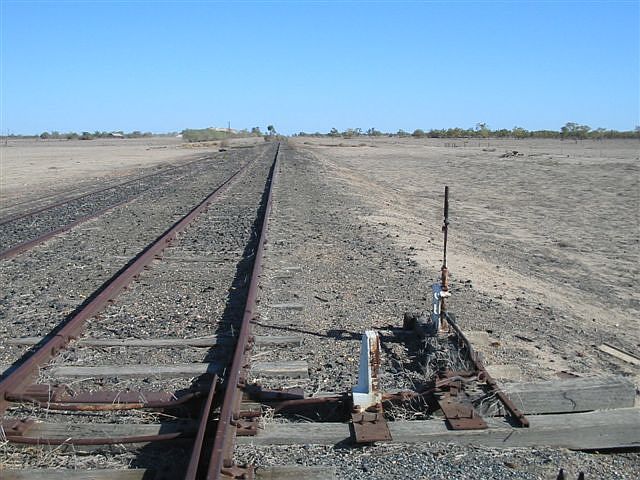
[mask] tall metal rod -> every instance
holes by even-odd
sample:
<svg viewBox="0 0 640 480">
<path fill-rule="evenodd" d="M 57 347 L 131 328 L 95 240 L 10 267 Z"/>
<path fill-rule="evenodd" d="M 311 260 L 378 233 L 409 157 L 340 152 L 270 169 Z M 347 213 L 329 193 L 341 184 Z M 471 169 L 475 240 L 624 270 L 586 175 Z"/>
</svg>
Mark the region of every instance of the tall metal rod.
<svg viewBox="0 0 640 480">
<path fill-rule="evenodd" d="M 449 187 L 445 185 L 444 202 L 444 220 L 443 224 L 442 229 L 444 236 L 444 243 L 443 250 L 444 248 L 443 259 L 443 267 L 441 268 L 447 269 L 447 242 L 448 236 L 449 214 L 448 215 L 449 207 Z"/>
<path fill-rule="evenodd" d="M 449 294 L 449 278 L 447 264 L 447 246 L 449 217 L 449 187 L 445 185 L 444 200 L 444 217 L 442 229 L 444 237 L 443 246 L 443 264 L 441 268 L 441 289 L 442 291 L 440 297 L 440 320 L 439 329 L 441 333 L 445 333 L 449 331 L 448 324 L 446 318 L 446 308 L 445 299 Z"/>
</svg>

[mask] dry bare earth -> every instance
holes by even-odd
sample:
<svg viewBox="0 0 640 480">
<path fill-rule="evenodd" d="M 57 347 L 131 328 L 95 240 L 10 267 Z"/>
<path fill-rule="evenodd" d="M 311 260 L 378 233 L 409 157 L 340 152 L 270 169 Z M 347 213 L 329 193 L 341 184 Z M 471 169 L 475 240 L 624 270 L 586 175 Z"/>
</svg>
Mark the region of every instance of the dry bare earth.
<svg viewBox="0 0 640 480">
<path fill-rule="evenodd" d="M 637 347 L 638 330 L 633 328 L 633 287 L 627 284 L 618 306 L 606 311 L 613 294 L 604 288 L 598 299 L 579 282 L 590 275 L 607 276 L 611 272 L 595 262 L 568 260 L 565 251 L 573 247 L 560 243 L 561 220 L 575 239 L 598 233 L 571 219 L 571 215 L 597 216 L 598 212 L 581 210 L 587 199 L 597 203 L 598 192 L 591 193 L 590 175 L 610 177 L 610 166 L 590 162 L 591 172 L 575 172 L 575 164 L 555 173 L 535 163 L 541 144 L 531 145 L 533 157 L 499 158 L 505 150 L 523 149 L 521 143 L 506 144 L 445 147 L 443 142 L 388 139 L 344 140 L 297 138 L 283 151 L 280 175 L 275 187 L 274 202 L 259 313 L 261 320 L 255 327 L 258 334 L 295 333 L 303 336 L 303 347 L 254 351 L 254 360 L 283 359 L 308 362 L 310 379 L 294 382 L 311 394 L 320 391 L 341 391 L 354 385 L 357 366 L 359 333 L 371 327 L 380 330 L 383 340 L 381 383 L 384 390 L 400 386 L 398 382 L 414 380 L 412 351 L 390 333 L 389 325 L 400 326 L 405 309 L 429 309 L 429 285 L 437 278 L 441 262 L 442 193 L 445 182 L 453 188 L 450 263 L 454 295 L 450 305 L 464 331 L 479 331 L 472 342 L 483 352 L 494 375 L 504 382 L 511 380 L 554 379 L 565 374 L 620 374 L 637 379 L 638 367 L 602 353 L 595 347 L 605 341 L 632 351 Z M 499 450 L 430 445 L 381 445 L 357 449 L 315 445 L 312 434 L 300 445 L 269 445 L 245 436 L 236 450 L 237 461 L 254 463 L 260 468 L 287 463 L 335 470 L 336 478 L 555 478 L 560 467 L 576 476 L 581 469 L 591 478 L 636 478 L 638 454 L 600 456 L 549 448 Z M 631 272 L 638 253 L 635 232 L 637 162 L 633 143 L 612 143 L 607 148 L 623 150 L 623 155 L 607 153 L 631 171 L 609 180 L 609 185 L 625 184 L 626 210 L 608 221 L 615 225 L 623 242 L 633 242 L 617 268 Z M 561 210 L 539 193 L 545 181 L 552 193 L 566 187 L 570 194 Z M 599 237 L 589 246 L 594 255 L 609 256 Z M 598 324 L 579 312 L 603 311 Z M 557 149 L 585 149 L 583 144 L 564 145 L 558 142 Z M 613 325 L 612 317 L 627 325 L 628 333 Z M 543 255 L 534 265 L 530 251 Z M 281 305 L 295 305 L 297 309 L 280 310 Z M 546 226 L 527 209 L 545 218 Z M 265 419 L 265 432 L 269 432 L 271 419 Z M 567 273 L 558 268 L 559 258 Z"/>
<path fill-rule="evenodd" d="M 216 150 L 221 142 L 207 142 L 204 150 L 200 144 L 185 144 L 180 138 L 164 137 L 152 137 L 136 139 L 98 139 L 86 141 L 76 140 L 13 140 L 0 144 L 0 210 L 3 214 L 15 204 L 43 196 L 59 195 L 64 192 L 82 193 L 98 185 L 105 186 L 104 182 L 118 183 L 129 178 L 173 165 L 178 165 L 192 159 L 208 148 Z M 261 137 L 257 138 L 236 138 L 226 142 L 231 146 L 247 146 L 264 143 Z"/>
<path fill-rule="evenodd" d="M 376 213 L 362 219 L 396 236 L 399 245 L 414 247 L 416 261 L 436 276 L 441 260 L 441 209 L 443 186 L 450 185 L 452 196 L 449 266 L 458 284 L 468 280 L 480 294 L 512 310 L 510 318 L 496 326 L 489 317 L 461 319 L 464 328 L 491 329 L 500 335 L 502 347 L 521 349 L 520 368 L 540 378 L 549 378 L 562 369 L 582 373 L 621 373 L 634 376 L 637 385 L 640 379 L 638 368 L 598 351 L 595 347 L 605 341 L 637 355 L 640 344 L 638 275 L 640 262 L 640 203 L 638 141 L 609 141 L 503 140 L 377 139 L 373 141 L 312 139 L 298 139 L 294 144 L 311 150 L 321 164 L 330 168 L 340 182 L 347 182 Z M 501 159 L 503 152 L 516 150 L 523 155 Z M 455 295 L 450 308 L 456 309 Z"/>
<path fill-rule="evenodd" d="M 27 192 L 31 198 L 40 193 L 52 194 L 64 188 L 72 188 L 77 189 L 85 183 L 94 183 L 96 179 L 107 177 L 122 177 L 146 167 L 152 167 L 162 163 L 177 162 L 193 156 L 193 152 L 181 149 L 181 140 L 172 138 L 146 138 L 144 139 L 103 139 L 87 141 L 73 140 L 11 140 L 0 146 L 0 174 L 1 182 L 0 203 L 4 209 Z"/>
</svg>

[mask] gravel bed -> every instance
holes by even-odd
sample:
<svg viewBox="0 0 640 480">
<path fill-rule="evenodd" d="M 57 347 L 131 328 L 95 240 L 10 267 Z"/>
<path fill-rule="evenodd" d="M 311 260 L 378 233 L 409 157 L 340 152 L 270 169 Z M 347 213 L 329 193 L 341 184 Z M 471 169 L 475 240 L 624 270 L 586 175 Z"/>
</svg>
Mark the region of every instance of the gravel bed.
<svg viewBox="0 0 640 480">
<path fill-rule="evenodd" d="M 257 464 L 262 467 L 280 465 L 324 466 L 335 469 L 337 479 L 442 479 L 555 479 L 562 467 L 568 480 L 576 480 L 580 471 L 584 472 L 587 479 L 637 479 L 638 454 L 599 455 L 550 449 L 525 449 L 491 450 L 480 447 L 424 443 L 420 445 L 390 444 L 355 449 L 341 446 L 324 446 L 312 445 L 264 447 L 260 448 L 243 446 L 236 457 L 239 462 Z"/>
<path fill-rule="evenodd" d="M 228 335 L 234 332 L 242 315 L 253 251 L 255 245 L 259 208 L 276 145 L 270 145 L 244 155 L 258 156 L 258 161 L 216 202 L 193 223 L 165 253 L 163 259 L 158 261 L 101 313 L 89 321 L 84 338 L 189 338 L 220 334 Z M 167 365 L 208 361 L 224 365 L 229 357 L 230 349 L 225 347 L 200 348 L 190 347 L 142 348 L 138 347 L 88 347 L 78 343 L 65 350 L 51 362 L 50 366 L 91 365 Z M 115 376 L 74 380 L 53 377 L 45 367 L 40 373 L 39 383 L 70 383 L 75 392 L 101 390 L 135 391 L 139 390 L 172 391 L 189 388 L 194 378 L 160 378 L 152 375 L 142 378 L 119 378 Z M 21 406 L 7 412 L 9 416 L 20 417 L 27 415 L 51 422 L 96 423 L 156 423 L 168 420 L 160 415 L 141 412 L 112 412 L 104 414 L 88 414 L 84 412 L 53 412 L 29 406 Z M 111 468 L 126 468 L 132 466 L 157 468 L 165 472 L 188 461 L 188 450 L 179 449 L 158 456 L 157 451 L 167 448 L 159 446 L 114 455 L 111 448 L 108 463 Z M 36 454 L 7 444 L 4 451 L 13 458 L 19 457 L 22 466 L 41 467 L 42 452 Z M 100 466 L 106 449 L 83 453 L 83 463 Z M 77 461 L 76 455 L 56 455 L 57 466 L 73 469 Z"/>
<path fill-rule="evenodd" d="M 230 334 L 233 326 L 241 316 L 245 293 L 243 287 L 246 281 L 248 262 L 243 261 L 243 249 L 253 237 L 253 227 L 268 173 L 273 159 L 273 151 L 269 150 L 262 155 L 259 163 L 242 177 L 222 199 L 214 204 L 179 238 L 179 242 L 167 251 L 164 259 L 147 271 L 96 318 L 90 320 L 83 336 L 93 338 L 190 338 L 220 334 Z M 222 360 L 229 351 L 215 347 L 210 350 L 190 347 L 178 348 L 97 348 L 73 346 L 55 359 L 51 365 L 125 365 L 148 364 L 157 365 Z M 163 390 L 179 389 L 189 385 L 191 379 L 170 379 L 165 381 Z M 132 389 L 140 386 L 140 379 L 120 379 L 115 382 L 120 389 Z M 98 389 L 108 378 L 83 382 L 82 389 Z M 210 261 L 211 256 L 229 259 L 222 262 Z M 41 381 L 47 383 L 47 372 L 43 369 Z"/>
<path fill-rule="evenodd" d="M 0 222 L 5 222 L 29 212 L 49 206 L 53 204 L 70 200 L 76 197 L 90 193 L 102 188 L 115 187 L 121 184 L 147 175 L 156 174 L 166 170 L 170 170 L 192 160 L 196 157 L 188 157 L 176 161 L 164 162 L 148 167 L 137 167 L 134 171 L 125 173 L 121 172 L 109 173 L 100 176 L 88 175 L 80 179 L 76 178 L 72 180 L 62 179 L 54 184 L 41 185 L 33 190 L 28 197 L 15 197 L 16 193 L 0 206 Z M 201 160 L 208 154 L 198 156 Z"/>
<path fill-rule="evenodd" d="M 430 307 L 430 285 L 438 281 L 439 271 L 426 271 L 414 260 L 421 245 L 407 245 L 382 226 L 369 220 L 376 213 L 363 198 L 354 194 L 353 187 L 305 149 L 281 148 L 281 173 L 275 188 L 274 206 L 259 305 L 259 319 L 253 330 L 256 335 L 300 335 L 304 341 L 301 346 L 274 347 L 255 346 L 252 360 L 307 361 L 310 379 L 267 379 L 254 375 L 249 379 L 271 388 L 302 386 L 308 396 L 322 392 L 345 392 L 356 384 L 361 334 L 367 329 L 378 329 L 382 343 L 381 388 L 386 391 L 401 388 L 419 389 L 427 377 L 423 342 L 398 331 L 405 311 L 428 311 Z M 302 446 L 263 447 L 240 445 L 236 448 L 237 463 L 249 462 L 257 466 L 300 464 L 336 466 L 339 478 L 545 478 L 557 475 L 559 467 L 574 473 L 586 463 L 594 477 L 632 478 L 640 460 L 638 455 L 597 456 L 552 449 L 503 451 L 439 445 L 390 445 L 369 448 Z M 476 291 L 464 275 L 464 268 L 455 268 L 451 279 L 453 296 L 448 305 L 463 330 L 489 332 L 492 342 L 491 347 L 482 349 L 487 364 L 516 364 L 526 379 L 547 379 L 550 375 L 530 359 L 535 344 L 542 354 L 560 347 L 559 340 L 536 338 L 528 350 L 512 340 L 520 331 L 530 335 L 531 325 L 539 325 L 541 334 L 556 321 L 554 312 L 543 306 L 526 304 L 506 305 Z M 588 371 L 589 364 L 576 355 L 569 362 L 573 371 Z"/>
<path fill-rule="evenodd" d="M 155 173 L 139 176 L 134 181 L 122 182 L 106 189 L 101 185 L 97 186 L 98 191 L 79 198 L 71 199 L 60 205 L 16 219 L 7 223 L 0 225 L 0 252 L 19 244 L 36 238 L 42 235 L 80 219 L 93 215 L 109 207 L 132 200 L 143 193 L 161 188 L 167 183 L 177 182 L 186 176 L 198 175 L 208 168 L 212 158 L 211 154 L 172 168 L 165 168 Z"/>
<path fill-rule="evenodd" d="M 0 294 L 0 339 L 18 337 L 43 336 L 67 317 L 93 292 L 125 265 L 129 260 L 203 199 L 217 186 L 238 169 L 242 161 L 261 155 L 267 146 L 250 151 L 232 151 L 214 155 L 207 169 L 173 183 L 165 184 L 161 189 L 144 194 L 133 202 L 113 210 L 35 248 L 16 257 L 2 261 L 0 271 L 0 281 L 6 286 Z M 5 365 L 15 361 L 15 349 L 0 341 L 0 363 Z"/>
<path fill-rule="evenodd" d="M 382 355 L 381 381 L 384 389 L 417 388 L 426 380 L 421 360 L 424 356 L 422 341 L 400 331 L 404 311 L 429 310 L 430 286 L 436 279 L 439 272 L 424 272 L 412 259 L 412 251 L 399 249 L 388 236 L 381 236 L 376 227 L 362 222 L 360 218 L 369 213 L 368 208 L 349 195 L 345 186 L 337 185 L 305 151 L 282 149 L 281 177 L 276 185 L 274 211 L 270 227 L 270 246 L 267 252 L 259 308 L 260 319 L 253 332 L 260 335 L 300 335 L 303 339 L 303 346 L 282 348 L 258 347 L 253 351 L 256 358 L 274 360 L 301 360 L 309 362 L 310 378 L 305 385 L 307 392 L 344 392 L 356 384 L 361 334 L 367 329 L 376 329 L 381 333 Z M 454 287 L 455 312 L 462 305 L 470 308 L 479 299 L 468 289 Z M 296 305 L 292 308 L 282 308 L 283 304 Z M 265 386 L 277 386 L 278 380 L 274 382 Z"/>
</svg>

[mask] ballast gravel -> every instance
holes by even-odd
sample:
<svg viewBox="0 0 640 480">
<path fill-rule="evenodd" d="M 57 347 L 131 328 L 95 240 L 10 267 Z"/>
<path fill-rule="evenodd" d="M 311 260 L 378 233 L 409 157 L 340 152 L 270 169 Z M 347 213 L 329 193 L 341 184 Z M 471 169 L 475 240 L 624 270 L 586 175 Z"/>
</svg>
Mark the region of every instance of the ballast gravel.
<svg viewBox="0 0 640 480">
<path fill-rule="evenodd" d="M 382 345 L 381 390 L 388 391 L 399 388 L 418 389 L 431 373 L 425 369 L 423 342 L 401 331 L 404 311 L 430 311 L 430 285 L 438 281 L 440 271 L 427 271 L 414 260 L 420 245 L 407 245 L 382 226 L 370 221 L 375 212 L 345 179 L 305 148 L 282 148 L 279 177 L 275 185 L 273 212 L 269 227 L 270 244 L 266 254 L 258 314 L 253 330 L 257 335 L 296 335 L 302 338 L 302 346 L 273 347 L 256 346 L 253 351 L 253 361 L 306 361 L 309 373 L 309 379 L 273 379 L 252 375 L 250 379 L 267 388 L 303 387 L 306 395 L 347 391 L 356 385 L 361 334 L 368 329 L 375 329 L 380 333 Z M 311 428 L 308 445 L 272 446 L 238 445 L 235 452 L 237 464 L 250 463 L 260 468 L 275 465 L 324 465 L 335 468 L 338 479 L 393 478 L 555 478 L 561 467 L 576 477 L 582 470 L 596 478 L 633 478 L 640 464 L 639 455 L 592 455 L 559 449 L 503 450 L 444 445 L 383 445 L 361 448 L 344 445 L 329 447 L 314 445 Z M 484 349 L 486 364 L 514 364 L 519 366 L 524 377 L 532 380 L 548 378 L 531 362 L 525 362 L 528 353 L 504 340 L 511 337 L 506 325 L 528 327 L 548 324 L 554 313 L 544 308 L 511 308 L 477 292 L 464 276 L 464 269 L 454 266 L 451 277 L 452 295 L 449 305 L 463 331 L 490 332 L 492 348 Z M 306 419 L 276 417 L 277 422 L 302 421 Z M 402 418 L 402 412 L 393 411 L 394 418 Z M 449 261 L 455 265 L 453 252 Z"/>
</svg>

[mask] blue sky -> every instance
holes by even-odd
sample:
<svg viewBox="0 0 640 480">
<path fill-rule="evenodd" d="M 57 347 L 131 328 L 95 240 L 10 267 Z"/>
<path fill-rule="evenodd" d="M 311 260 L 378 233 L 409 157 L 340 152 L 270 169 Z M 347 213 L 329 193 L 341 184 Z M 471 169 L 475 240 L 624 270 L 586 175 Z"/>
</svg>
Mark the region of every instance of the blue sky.
<svg viewBox="0 0 640 480">
<path fill-rule="evenodd" d="M 640 1 L 525 1 L 373 2 L 285 2 L 21 1 L 1 0 L 1 131 L 26 134 L 47 131 L 141 130 L 159 132 L 211 126 L 262 127 L 272 123 L 281 133 L 327 131 L 331 128 L 374 128 L 387 131 L 473 126 L 484 121 L 492 128 L 559 129 L 567 120 L 598 127 L 630 130 L 639 124 Z"/>
</svg>

